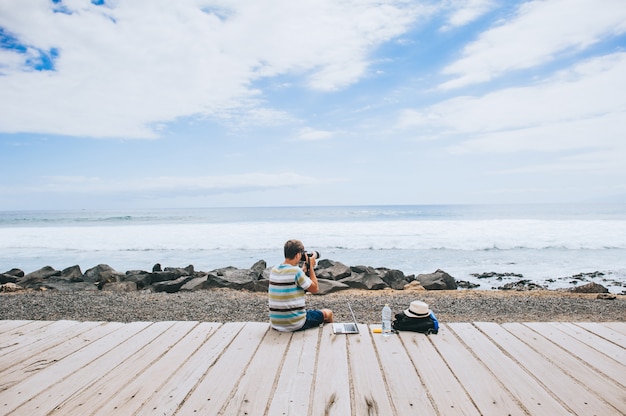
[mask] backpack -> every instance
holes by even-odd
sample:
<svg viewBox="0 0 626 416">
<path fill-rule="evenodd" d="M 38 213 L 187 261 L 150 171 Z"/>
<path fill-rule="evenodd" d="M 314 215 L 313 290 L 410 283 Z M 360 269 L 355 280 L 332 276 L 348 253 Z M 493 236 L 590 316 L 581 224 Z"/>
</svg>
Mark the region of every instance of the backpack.
<svg viewBox="0 0 626 416">
<path fill-rule="evenodd" d="M 393 328 L 398 331 L 408 331 L 430 334 L 437 334 L 439 326 L 437 318 L 431 310 L 429 316 L 422 318 L 409 317 L 402 312 L 395 315 L 395 319 L 392 323 Z"/>
</svg>

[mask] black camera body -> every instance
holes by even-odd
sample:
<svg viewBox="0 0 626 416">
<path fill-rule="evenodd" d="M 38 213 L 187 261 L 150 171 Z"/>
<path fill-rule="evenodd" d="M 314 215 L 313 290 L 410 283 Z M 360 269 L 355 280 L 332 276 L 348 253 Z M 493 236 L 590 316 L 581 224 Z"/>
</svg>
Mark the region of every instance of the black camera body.
<svg viewBox="0 0 626 416">
<path fill-rule="evenodd" d="M 313 251 L 308 253 L 304 251 L 300 254 L 302 254 L 302 258 L 301 256 L 302 261 L 308 261 L 308 258 L 318 259 L 322 256 L 321 255 L 319 251 Z"/>
<path fill-rule="evenodd" d="M 313 251 L 308 253 L 304 251 L 301 254 L 301 256 L 300 267 L 304 267 L 305 275 L 310 276 L 309 264 L 310 259 L 317 259 L 321 256 L 319 251 Z"/>
</svg>

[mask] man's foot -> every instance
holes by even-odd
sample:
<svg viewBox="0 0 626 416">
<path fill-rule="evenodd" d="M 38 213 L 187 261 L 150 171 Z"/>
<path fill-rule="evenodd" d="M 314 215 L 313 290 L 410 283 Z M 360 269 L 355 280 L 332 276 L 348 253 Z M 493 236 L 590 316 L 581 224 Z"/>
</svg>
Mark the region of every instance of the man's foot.
<svg viewBox="0 0 626 416">
<path fill-rule="evenodd" d="M 333 321 L 333 314 L 332 310 L 328 309 L 321 309 L 322 312 L 324 317 L 324 322 L 327 323 L 332 323 Z"/>
</svg>

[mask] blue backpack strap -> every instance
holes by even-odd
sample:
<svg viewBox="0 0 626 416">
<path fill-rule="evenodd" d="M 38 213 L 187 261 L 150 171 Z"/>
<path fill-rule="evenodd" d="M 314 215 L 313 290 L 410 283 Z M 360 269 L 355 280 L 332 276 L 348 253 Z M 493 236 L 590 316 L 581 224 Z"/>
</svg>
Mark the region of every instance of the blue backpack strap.
<svg viewBox="0 0 626 416">
<path fill-rule="evenodd" d="M 430 315 L 429 315 L 433 322 L 434 326 L 434 333 L 438 333 L 437 332 L 439 328 L 439 324 L 437 319 L 434 313 L 431 310 Z"/>
</svg>

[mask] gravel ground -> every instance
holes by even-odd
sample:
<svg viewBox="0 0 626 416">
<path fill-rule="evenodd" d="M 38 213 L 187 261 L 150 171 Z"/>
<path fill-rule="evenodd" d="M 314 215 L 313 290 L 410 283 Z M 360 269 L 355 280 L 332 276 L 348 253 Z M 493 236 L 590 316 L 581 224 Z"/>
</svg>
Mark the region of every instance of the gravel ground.
<svg viewBox="0 0 626 416">
<path fill-rule="evenodd" d="M 472 322 L 481 321 L 499 322 L 560 321 L 581 322 L 626 321 L 626 296 L 619 295 L 613 300 L 598 299 L 596 294 L 571 294 L 548 290 L 525 292 L 501 291 L 475 291 L 471 290 L 414 292 L 386 290 L 378 291 L 349 290 L 321 296 L 307 295 L 307 308 L 331 308 L 334 312 L 336 321 L 350 320 L 347 302 L 351 304 L 359 322 L 368 324 L 379 323 L 381 310 L 385 303 L 389 304 L 395 314 L 407 308 L 412 300 L 422 300 L 428 303 L 441 322 Z M 114 292 L 33 292 L 0 294 L 0 319 L 11 320 L 51 320 L 108 321 L 128 322 L 135 321 L 186 321 L 230 322 L 245 321 L 267 322 L 267 294 L 224 289 L 216 289 L 172 294 L 143 292 L 118 293 Z"/>
</svg>

